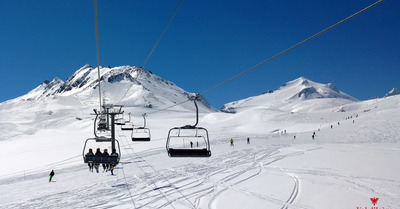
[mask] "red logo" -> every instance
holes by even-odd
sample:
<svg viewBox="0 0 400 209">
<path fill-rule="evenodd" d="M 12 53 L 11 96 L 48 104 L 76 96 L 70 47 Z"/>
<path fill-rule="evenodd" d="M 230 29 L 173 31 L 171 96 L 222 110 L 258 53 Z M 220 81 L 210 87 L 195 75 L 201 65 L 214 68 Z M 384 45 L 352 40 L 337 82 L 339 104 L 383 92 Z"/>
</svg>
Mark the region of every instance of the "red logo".
<svg viewBox="0 0 400 209">
<path fill-rule="evenodd" d="M 379 198 L 374 197 L 369 199 L 371 200 L 371 201 L 374 206 L 376 205 L 379 199 Z"/>
</svg>

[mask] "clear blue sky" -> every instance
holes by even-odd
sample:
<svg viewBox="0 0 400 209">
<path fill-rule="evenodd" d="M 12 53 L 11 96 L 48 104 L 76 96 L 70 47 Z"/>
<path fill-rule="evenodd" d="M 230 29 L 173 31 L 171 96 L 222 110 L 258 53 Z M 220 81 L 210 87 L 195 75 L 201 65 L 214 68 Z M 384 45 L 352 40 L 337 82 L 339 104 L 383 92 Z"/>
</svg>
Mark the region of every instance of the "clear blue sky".
<svg viewBox="0 0 400 209">
<path fill-rule="evenodd" d="M 220 1 L 208 0 L 183 0 L 182 5 L 145 68 L 162 77 L 175 83 L 187 91 L 201 93 L 229 78 L 245 70 L 371 4 L 374 0 L 299 1 L 239 0 Z M 341 90 L 361 100 L 365 100 L 375 96 L 382 97 L 394 87 L 400 88 L 400 0 L 387 0 L 379 5 L 330 31 L 233 81 L 205 95 L 206 99 L 218 109 L 225 103 L 261 94 L 266 91 L 278 89 L 281 84 L 302 76 L 321 83 L 333 83 Z M 0 95 L 0 102 L 23 95 L 44 81 L 58 77 L 64 80 L 86 63 L 96 67 L 96 56 L 94 10 L 93 0 L 12 0 L 0 2 L 0 66 L 1 70 Z M 102 66 L 119 66 L 123 65 L 142 66 L 146 58 L 179 2 L 179 0 L 98 0 L 100 48 L 100 61 Z"/>
</svg>

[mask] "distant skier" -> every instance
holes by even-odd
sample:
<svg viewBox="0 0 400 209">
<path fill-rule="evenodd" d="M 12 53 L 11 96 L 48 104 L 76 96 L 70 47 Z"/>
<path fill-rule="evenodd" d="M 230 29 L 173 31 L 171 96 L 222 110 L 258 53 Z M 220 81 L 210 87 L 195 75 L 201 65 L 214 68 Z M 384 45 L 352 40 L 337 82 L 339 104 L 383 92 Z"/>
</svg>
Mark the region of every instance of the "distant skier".
<svg viewBox="0 0 400 209">
<path fill-rule="evenodd" d="M 49 175 L 50 176 L 49 181 L 50 182 L 51 182 L 53 177 L 55 174 L 54 170 L 52 170 Z"/>
<path fill-rule="evenodd" d="M 234 146 L 234 141 L 231 137 L 230 144 L 230 146 Z"/>
<path fill-rule="evenodd" d="M 247 140 L 247 144 L 250 144 L 250 138 L 248 136 Z"/>
<path fill-rule="evenodd" d="M 191 148 L 193 148 L 193 142 L 191 140 L 190 143 Z"/>
<path fill-rule="evenodd" d="M 314 141 L 315 136 L 313 133 L 312 138 Z"/>
</svg>

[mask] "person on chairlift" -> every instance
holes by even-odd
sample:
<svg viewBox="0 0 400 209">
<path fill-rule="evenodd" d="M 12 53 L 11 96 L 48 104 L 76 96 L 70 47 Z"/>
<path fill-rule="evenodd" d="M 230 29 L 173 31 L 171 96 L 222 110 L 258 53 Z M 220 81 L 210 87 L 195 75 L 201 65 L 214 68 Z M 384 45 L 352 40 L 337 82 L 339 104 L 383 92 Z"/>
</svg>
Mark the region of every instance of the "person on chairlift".
<svg viewBox="0 0 400 209">
<path fill-rule="evenodd" d="M 110 164 L 110 168 L 109 168 L 111 172 L 111 175 L 114 175 L 114 173 L 113 173 L 115 165 L 114 164 Z M 117 154 L 116 149 L 113 149 L 111 155 L 112 156 L 118 156 L 118 152 Z"/>
<path fill-rule="evenodd" d="M 105 163 L 102 164 L 103 168 L 103 172 L 107 171 L 109 168 L 109 164 L 103 164 Z M 105 156 L 109 156 L 108 150 L 106 149 L 104 149 L 103 155 Z"/>
<path fill-rule="evenodd" d="M 88 164 L 89 168 L 89 171 L 93 172 L 94 164 L 89 162 Z M 91 148 L 90 148 L 88 153 L 85 154 L 87 155 L 94 155 L 94 154 Z"/>
<path fill-rule="evenodd" d="M 97 173 L 99 173 L 99 166 L 100 164 L 99 163 L 95 163 L 94 166 L 96 170 Z M 102 155 L 101 150 L 100 152 L 100 148 L 97 148 L 95 155 L 96 156 Z"/>
</svg>

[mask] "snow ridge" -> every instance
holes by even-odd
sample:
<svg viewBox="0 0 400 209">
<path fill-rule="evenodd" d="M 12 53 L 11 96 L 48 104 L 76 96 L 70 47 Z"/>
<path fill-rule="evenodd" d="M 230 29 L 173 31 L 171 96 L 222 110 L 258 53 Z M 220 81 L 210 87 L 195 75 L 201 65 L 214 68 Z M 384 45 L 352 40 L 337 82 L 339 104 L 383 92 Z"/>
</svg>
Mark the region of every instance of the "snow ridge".
<svg viewBox="0 0 400 209">
<path fill-rule="evenodd" d="M 384 96 L 387 97 L 396 95 L 400 95 L 400 90 L 396 88 L 394 88 Z"/>
<path fill-rule="evenodd" d="M 261 95 L 229 103 L 224 105 L 221 110 L 222 112 L 236 113 L 238 110 L 259 107 L 266 107 L 280 109 L 285 108 L 285 110 L 290 109 L 294 110 L 296 105 L 297 107 L 299 103 L 308 103 L 309 100 L 325 101 L 328 99 L 335 100 L 335 104 L 340 100 L 342 104 L 349 103 L 359 101 L 359 100 L 341 91 L 335 86 L 331 83 L 325 84 L 314 82 L 306 78 L 302 77 L 286 83 L 281 86 L 278 90 L 274 91 L 269 91 Z M 321 108 L 326 106 L 325 104 L 321 104 Z"/>
</svg>

